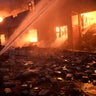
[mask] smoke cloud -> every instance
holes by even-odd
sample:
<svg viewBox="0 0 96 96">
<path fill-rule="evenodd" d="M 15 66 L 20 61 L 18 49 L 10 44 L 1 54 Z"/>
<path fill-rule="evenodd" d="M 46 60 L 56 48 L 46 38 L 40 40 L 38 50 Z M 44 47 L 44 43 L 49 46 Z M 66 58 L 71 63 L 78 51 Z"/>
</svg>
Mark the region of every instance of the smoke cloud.
<svg viewBox="0 0 96 96">
<path fill-rule="evenodd" d="M 18 14 L 20 12 L 28 9 L 28 2 L 32 1 L 30 0 L 0 0 L 0 16 L 2 17 L 6 17 L 11 15 Z"/>
</svg>

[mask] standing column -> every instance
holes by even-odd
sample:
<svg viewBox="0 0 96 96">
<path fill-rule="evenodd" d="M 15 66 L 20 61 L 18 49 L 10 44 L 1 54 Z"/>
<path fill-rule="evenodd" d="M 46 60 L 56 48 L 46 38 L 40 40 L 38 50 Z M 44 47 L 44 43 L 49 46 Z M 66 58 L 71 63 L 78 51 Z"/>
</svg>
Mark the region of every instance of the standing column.
<svg viewBox="0 0 96 96">
<path fill-rule="evenodd" d="M 68 12 L 67 20 L 68 30 L 68 47 L 69 49 L 73 49 L 73 36 L 72 23 L 72 19 L 71 12 Z"/>
</svg>

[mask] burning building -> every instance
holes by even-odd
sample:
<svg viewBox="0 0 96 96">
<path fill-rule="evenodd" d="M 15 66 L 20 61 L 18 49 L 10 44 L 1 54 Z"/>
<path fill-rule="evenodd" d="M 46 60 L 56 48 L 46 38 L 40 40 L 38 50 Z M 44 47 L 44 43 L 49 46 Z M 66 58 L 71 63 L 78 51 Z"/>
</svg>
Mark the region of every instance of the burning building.
<svg viewBox="0 0 96 96">
<path fill-rule="evenodd" d="M 66 41 L 67 43 L 67 48 L 74 49 L 76 49 L 78 44 L 80 44 L 80 41 L 83 34 L 85 34 L 85 37 L 94 35 L 94 39 L 92 40 L 96 40 L 95 34 L 96 35 L 95 31 L 91 32 L 86 32 L 86 28 L 90 26 L 94 25 L 92 29 L 93 30 L 95 30 L 96 24 L 95 25 L 96 19 L 96 9 L 95 4 L 96 4 L 95 0 L 78 0 L 80 1 L 74 0 L 40 0 L 40 1 L 33 9 L 29 7 L 29 10 L 24 11 L 14 16 L 10 16 L 3 19 L 1 17 L 0 22 L 0 37 L 1 45 L 4 45 L 4 47 L 0 52 L 0 86 L 1 84 L 0 91 L 0 96 L 15 96 L 16 94 L 19 96 L 75 96 L 96 96 L 96 54 L 91 53 L 87 52 L 75 52 L 68 50 L 59 50 L 56 48 L 49 48 L 50 47 L 48 46 L 57 47 L 63 44 L 65 47 Z M 39 45 L 39 41 L 41 46 L 42 47 L 48 47 L 48 48 L 39 48 L 35 46 L 28 46 L 31 44 L 35 44 Z M 13 47 L 11 49 L 10 46 L 13 46 L 20 47 L 25 46 L 22 48 L 15 48 L 16 50 L 15 51 Z M 6 55 L 6 51 L 9 49 L 8 53 Z M 30 4 L 27 6 L 32 7 Z M 4 56 L 2 54 L 5 52 Z M 27 46 L 29 47 L 24 47 Z"/>
<path fill-rule="evenodd" d="M 46 45 L 44 46 L 49 46 L 54 45 L 52 46 L 57 46 L 57 43 L 53 44 L 53 42 L 57 42 L 59 41 L 63 43 L 67 40 L 68 42 L 68 48 L 73 48 L 75 49 L 80 42 L 79 41 L 83 33 L 83 30 L 89 26 L 95 23 L 96 23 L 96 1 L 94 0 L 79 0 L 81 1 L 73 0 L 63 0 L 65 1 L 57 0 L 42 1 L 42 0 L 37 4 L 36 5 L 36 9 L 35 7 L 34 12 L 29 10 L 20 13 L 15 17 L 12 16 L 4 18 L 3 22 L 1 22 L 0 27 L 1 41 L 1 45 L 7 44 L 6 43 L 6 41 L 9 40 L 10 35 L 11 37 L 11 38 L 15 38 L 13 41 L 15 41 L 16 38 L 18 40 L 17 41 L 13 43 L 21 46 L 20 47 L 24 45 L 28 45 L 30 41 L 32 44 L 33 42 L 37 43 L 38 42 L 44 42 L 42 43 Z M 21 33 L 17 32 L 19 36 L 16 37 L 11 36 L 15 31 L 19 31 L 20 29 Z M 22 24 L 22 28 L 17 26 L 21 26 Z M 24 42 L 24 44 L 21 43 Z M 26 22 L 23 22 L 24 21 Z M 24 34 L 21 34 L 22 33 Z M 20 38 L 17 38 L 18 37 Z"/>
</svg>

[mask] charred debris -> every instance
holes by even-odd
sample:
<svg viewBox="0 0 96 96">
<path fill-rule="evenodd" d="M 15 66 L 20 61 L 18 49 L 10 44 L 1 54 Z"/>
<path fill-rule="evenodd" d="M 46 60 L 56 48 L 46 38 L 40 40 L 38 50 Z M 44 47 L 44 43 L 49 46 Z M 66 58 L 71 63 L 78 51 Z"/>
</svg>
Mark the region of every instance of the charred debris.
<svg viewBox="0 0 96 96">
<path fill-rule="evenodd" d="M 10 50 L 9 50 L 1 56 L 0 57 L 0 96 L 46 96 L 95 96 L 96 94 L 96 54 L 94 53 L 83 52 L 67 50 L 60 48 L 39 48 L 36 46 L 33 46 L 29 47 L 15 48 L 10 48 Z"/>
</svg>

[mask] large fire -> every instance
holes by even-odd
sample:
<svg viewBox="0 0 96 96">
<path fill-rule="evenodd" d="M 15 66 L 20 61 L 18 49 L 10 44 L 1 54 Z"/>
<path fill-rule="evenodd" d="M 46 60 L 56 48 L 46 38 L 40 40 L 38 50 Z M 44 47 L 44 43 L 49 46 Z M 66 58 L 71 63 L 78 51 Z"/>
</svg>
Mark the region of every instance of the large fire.
<svg viewBox="0 0 96 96">
<path fill-rule="evenodd" d="M 29 30 L 20 36 L 14 43 L 14 47 L 21 47 L 30 45 L 32 43 L 33 44 L 37 44 L 38 40 L 37 33 L 37 29 L 31 29 Z"/>
<path fill-rule="evenodd" d="M 94 12 L 83 13 L 81 14 L 82 24 L 83 28 L 85 28 L 95 23 L 96 23 L 96 11 L 92 11 Z"/>
</svg>

